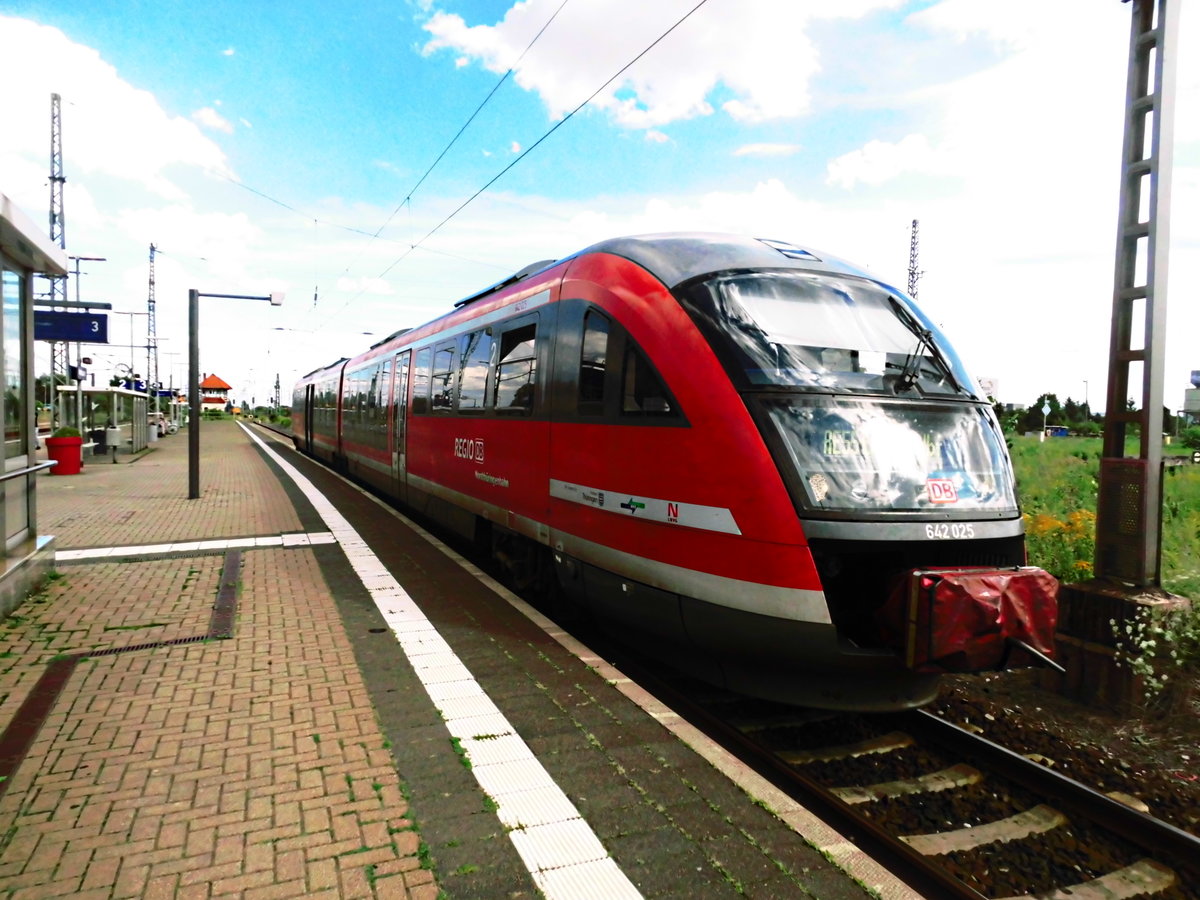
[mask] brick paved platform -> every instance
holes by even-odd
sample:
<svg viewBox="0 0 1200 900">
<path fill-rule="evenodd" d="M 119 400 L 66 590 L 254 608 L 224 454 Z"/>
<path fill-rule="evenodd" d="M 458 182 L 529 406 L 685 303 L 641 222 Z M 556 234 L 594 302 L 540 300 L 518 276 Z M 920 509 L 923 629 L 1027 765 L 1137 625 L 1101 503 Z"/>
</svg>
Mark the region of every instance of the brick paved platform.
<svg viewBox="0 0 1200 900">
<path fill-rule="evenodd" d="M 604 865 L 645 897 L 866 897 L 865 883 L 887 898 L 912 894 L 810 817 L 769 792 L 758 802 L 714 767 L 721 755 L 693 734 L 686 745 L 663 725 L 673 718 L 626 684 L 562 635 L 556 637 L 428 540 L 357 491 L 282 445 L 279 461 L 230 421 L 202 425 L 201 498 L 187 501 L 187 432 L 164 438 L 130 461 L 88 460 L 80 475 L 39 477 L 38 533 L 56 536 L 57 577 L 15 611 L 0 632 L 0 892 L 13 897 L 468 897 L 605 896 L 538 868 L 537 829 L 504 823 L 515 807 L 486 780 L 490 753 L 523 742 L 576 811 L 564 816 L 600 841 Z M 414 620 L 383 605 L 354 557 L 362 549 L 385 568 L 478 683 L 515 732 L 452 739 L 446 698 L 432 700 L 428 666 L 405 656 L 399 641 Z M 334 527 L 286 474 L 295 465 L 362 538 Z"/>
</svg>

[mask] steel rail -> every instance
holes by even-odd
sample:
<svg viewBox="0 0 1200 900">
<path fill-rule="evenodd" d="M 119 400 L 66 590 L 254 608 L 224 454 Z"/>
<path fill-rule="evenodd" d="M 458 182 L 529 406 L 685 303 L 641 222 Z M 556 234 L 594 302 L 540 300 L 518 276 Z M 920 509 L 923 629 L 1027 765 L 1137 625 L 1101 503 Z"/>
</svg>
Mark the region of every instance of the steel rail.
<svg viewBox="0 0 1200 900">
<path fill-rule="evenodd" d="M 618 648 L 604 647 L 610 659 L 617 659 L 619 668 L 686 718 L 692 724 L 778 788 L 852 842 L 920 895 L 948 900 L 987 900 L 984 896 L 889 833 L 818 783 L 792 767 L 768 750 L 699 705 L 682 691 L 648 670 Z"/>
<path fill-rule="evenodd" d="M 1039 764 L 982 736 L 974 734 L 928 711 L 917 710 L 907 714 L 917 725 L 913 730 L 934 743 L 948 747 L 958 753 L 974 756 L 985 761 L 989 769 L 1041 796 L 1050 797 L 1090 821 L 1144 849 L 1155 857 L 1170 855 L 1172 864 L 1186 869 L 1200 879 L 1200 837 L 1131 807 L 1098 790 Z"/>
</svg>

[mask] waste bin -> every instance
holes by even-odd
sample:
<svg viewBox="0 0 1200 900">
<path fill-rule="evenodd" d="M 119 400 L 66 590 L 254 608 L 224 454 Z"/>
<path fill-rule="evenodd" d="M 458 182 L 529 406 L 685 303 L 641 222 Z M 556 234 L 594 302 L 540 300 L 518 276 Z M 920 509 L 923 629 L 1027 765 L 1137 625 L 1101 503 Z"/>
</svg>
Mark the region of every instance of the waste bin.
<svg viewBox="0 0 1200 900">
<path fill-rule="evenodd" d="M 119 427 L 106 427 L 106 452 L 118 449 L 121 443 L 121 431 Z"/>
<path fill-rule="evenodd" d="M 88 441 L 94 444 L 93 451 L 93 455 L 103 455 L 107 453 L 106 433 L 106 429 L 101 428 L 89 430 L 88 435 Z"/>
<path fill-rule="evenodd" d="M 50 470 L 53 475 L 66 475 L 79 474 L 82 463 L 82 448 L 83 438 L 78 436 L 71 437 L 52 437 L 46 438 L 47 453 L 51 460 L 55 460 L 58 464 Z"/>
</svg>

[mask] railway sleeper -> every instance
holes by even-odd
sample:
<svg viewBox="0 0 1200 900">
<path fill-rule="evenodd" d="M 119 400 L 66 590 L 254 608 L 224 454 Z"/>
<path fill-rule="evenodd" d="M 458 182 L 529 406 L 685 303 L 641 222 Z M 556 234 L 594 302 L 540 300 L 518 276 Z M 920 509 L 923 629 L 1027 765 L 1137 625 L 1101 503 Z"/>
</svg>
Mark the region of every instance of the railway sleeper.
<svg viewBox="0 0 1200 900">
<path fill-rule="evenodd" d="M 885 782 L 867 786 L 850 786 L 833 788 L 830 792 L 848 804 L 872 802 L 879 799 L 940 791 L 958 788 L 978 783 L 984 777 L 977 769 L 965 764 L 958 764 L 940 771 L 926 774 L 916 778 Z"/>
<path fill-rule="evenodd" d="M 1009 897 L 1002 900 L 1126 900 L 1165 892 L 1178 883 L 1177 875 L 1169 868 L 1149 859 L 1143 859 L 1131 865 L 1093 880 L 1054 890 L 1020 897 Z"/>
<path fill-rule="evenodd" d="M 940 855 L 952 852 L 972 850 L 987 844 L 1021 839 L 1034 834 L 1039 834 L 1068 823 L 1065 815 L 1049 806 L 1042 804 L 1008 818 L 977 826 L 938 833 L 900 836 L 900 840 L 924 855 Z"/>
<path fill-rule="evenodd" d="M 778 754 L 781 759 L 790 764 L 799 765 L 892 752 L 912 746 L 916 743 L 912 737 L 902 732 L 893 732 L 849 744 L 804 751 L 783 751 Z"/>
</svg>

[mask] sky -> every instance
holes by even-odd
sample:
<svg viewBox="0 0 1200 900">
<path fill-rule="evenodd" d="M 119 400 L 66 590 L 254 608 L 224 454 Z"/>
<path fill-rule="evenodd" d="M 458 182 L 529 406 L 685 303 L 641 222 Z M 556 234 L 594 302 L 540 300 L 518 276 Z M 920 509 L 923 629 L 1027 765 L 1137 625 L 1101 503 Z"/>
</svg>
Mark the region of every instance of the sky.
<svg viewBox="0 0 1200 900">
<path fill-rule="evenodd" d="M 231 383 L 234 401 L 268 404 L 278 377 L 285 405 L 296 377 L 445 312 L 454 302 L 537 260 L 561 258 L 607 237 L 665 231 L 724 231 L 785 240 L 840 256 L 903 288 L 907 282 L 912 221 L 919 220 L 919 304 L 946 333 L 976 376 L 994 380 L 1000 401 L 1031 406 L 1044 391 L 1105 408 L 1130 5 L 1113 0 L 564 0 L 365 0 L 349 5 L 319 0 L 86 0 L 0 0 L 0 83 L 7 85 L 0 139 L 0 190 L 48 233 L 51 93 L 61 95 L 66 253 L 87 258 L 68 282 L 69 298 L 111 303 L 110 345 L 87 348 L 98 381 L 122 365 L 144 374 L 150 246 L 153 242 L 160 380 L 182 388 L 187 377 L 187 291 L 253 295 L 283 291 L 284 305 L 211 298 L 201 299 L 200 368 Z M 1177 64 L 1164 403 L 1178 410 L 1200 354 L 1200 54 L 1179 53 Z M 1179 47 L 1200 47 L 1200 14 L 1181 9 Z M 43 344 L 37 372 L 50 369 Z"/>
</svg>

